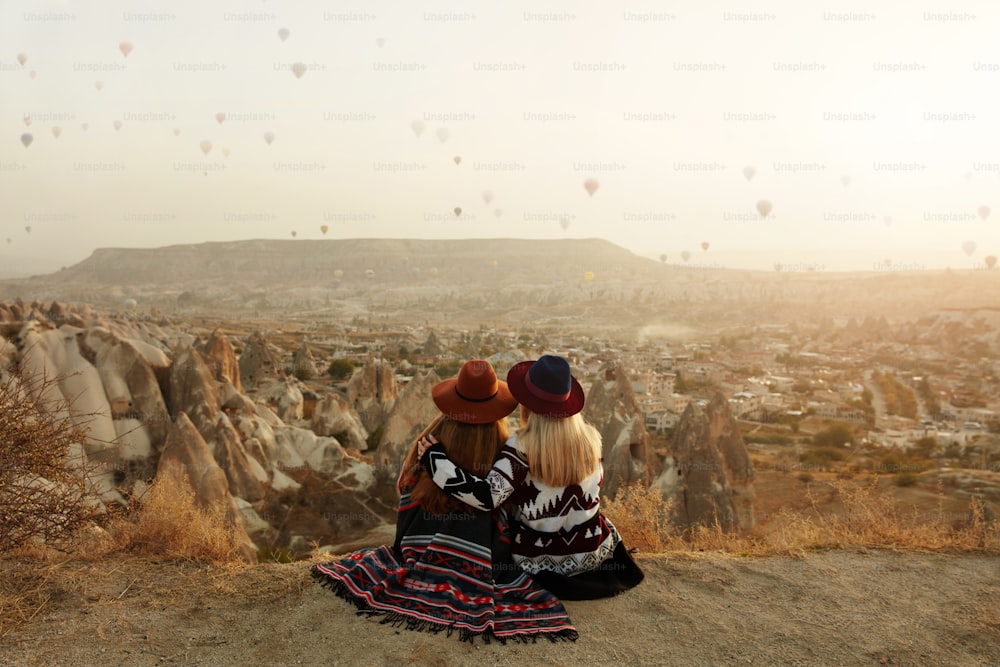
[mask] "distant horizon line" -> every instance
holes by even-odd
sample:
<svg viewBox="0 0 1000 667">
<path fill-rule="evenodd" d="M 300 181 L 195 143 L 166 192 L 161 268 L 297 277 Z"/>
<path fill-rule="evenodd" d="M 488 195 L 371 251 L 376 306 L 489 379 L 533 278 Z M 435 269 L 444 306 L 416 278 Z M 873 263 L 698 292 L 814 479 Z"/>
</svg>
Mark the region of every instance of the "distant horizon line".
<svg viewBox="0 0 1000 667">
<path fill-rule="evenodd" d="M 360 236 L 325 238 L 252 238 L 138 246 L 104 246 L 95 248 L 82 259 L 56 258 L 51 255 L 40 256 L 0 254 L 0 262 L 6 270 L 0 273 L 0 279 L 9 280 L 44 275 L 75 266 L 102 252 L 125 251 L 148 251 L 209 245 L 234 245 L 255 243 L 288 244 L 318 242 L 414 242 L 424 244 L 457 242 L 464 243 L 529 243 L 560 244 L 601 243 L 628 253 L 638 258 L 689 270 L 846 274 L 942 272 L 971 272 L 990 269 L 985 259 L 959 258 L 954 264 L 966 261 L 972 265 L 953 265 L 942 262 L 925 263 L 912 258 L 927 256 L 941 256 L 941 248 L 875 248 L 862 250 L 849 248 L 713 248 L 709 250 L 675 250 L 666 253 L 651 251 L 643 252 L 602 237 L 556 237 L 544 238 L 498 237 L 480 238 L 472 237 L 435 238 Z M 843 268 L 844 259 L 853 259 L 856 268 Z M 893 254 L 902 259 L 885 262 Z M 817 257 L 824 258 L 825 262 L 815 261 Z"/>
</svg>

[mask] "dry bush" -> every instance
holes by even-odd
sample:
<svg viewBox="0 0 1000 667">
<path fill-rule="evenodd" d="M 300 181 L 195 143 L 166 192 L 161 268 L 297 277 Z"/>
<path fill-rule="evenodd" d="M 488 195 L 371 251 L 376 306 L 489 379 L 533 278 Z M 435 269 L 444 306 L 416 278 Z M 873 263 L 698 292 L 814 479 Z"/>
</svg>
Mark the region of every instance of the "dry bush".
<svg viewBox="0 0 1000 667">
<path fill-rule="evenodd" d="M 142 554 L 219 564 L 230 564 L 238 561 L 236 536 L 225 507 L 220 505 L 209 508 L 198 507 L 195 494 L 186 472 L 180 464 L 172 464 L 162 469 L 143 498 L 140 507 L 130 509 L 127 517 L 111 522 L 109 531 L 121 548 Z"/>
<path fill-rule="evenodd" d="M 775 520 L 779 527 L 769 531 L 757 530 L 727 533 L 720 523 L 692 527 L 681 533 L 668 523 L 670 502 L 664 501 L 657 490 L 645 490 L 639 485 L 625 486 L 614 500 L 602 501 L 602 510 L 619 530 L 628 546 L 647 552 L 678 551 L 705 551 L 735 553 L 743 555 L 785 555 L 820 549 L 839 549 L 865 547 L 957 552 L 1000 553 L 1000 522 L 988 519 L 985 503 L 979 499 L 971 499 L 968 513 L 959 520 L 940 509 L 935 513 L 907 512 L 880 488 L 876 477 L 860 486 L 843 480 L 831 481 L 833 493 L 843 507 L 839 510 L 822 509 L 811 493 L 806 494 L 813 506 L 805 512 L 784 511 Z"/>
<path fill-rule="evenodd" d="M 669 522 L 671 503 L 663 499 L 659 491 L 655 489 L 646 489 L 639 483 L 622 486 L 613 500 L 602 499 L 601 511 L 616 527 L 628 548 L 634 548 L 641 552 L 664 552 L 673 540 L 673 530 Z"/>
<path fill-rule="evenodd" d="M 824 513 L 813 507 L 813 514 L 796 525 L 798 535 L 786 533 L 786 539 L 805 548 L 867 546 L 927 550 L 1000 552 L 1000 526 L 995 522 L 988 522 L 985 517 L 985 505 L 980 499 L 971 499 L 967 519 L 958 522 L 946 515 L 940 508 L 936 514 L 922 514 L 914 510 L 908 514 L 890 497 L 880 490 L 877 479 L 873 478 L 867 485 L 852 486 L 839 481 L 832 484 L 845 509 L 841 512 Z"/>
<path fill-rule="evenodd" d="M 101 503 L 87 488 L 87 467 L 82 458 L 82 444 L 89 434 L 85 424 L 75 424 L 69 416 L 69 402 L 50 398 L 59 395 L 56 380 L 44 378 L 26 380 L 17 375 L 9 375 L 0 384 L 0 554 L 20 547 L 31 541 L 43 542 L 55 548 L 65 544 L 79 528 L 87 524 L 100 511 Z"/>
</svg>

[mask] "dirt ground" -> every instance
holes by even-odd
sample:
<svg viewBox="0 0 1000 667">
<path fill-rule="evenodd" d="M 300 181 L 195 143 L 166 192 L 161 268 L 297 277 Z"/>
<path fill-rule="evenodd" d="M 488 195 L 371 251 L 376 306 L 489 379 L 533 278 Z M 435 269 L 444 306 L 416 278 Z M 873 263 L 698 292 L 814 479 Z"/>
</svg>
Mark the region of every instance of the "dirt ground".
<svg viewBox="0 0 1000 667">
<path fill-rule="evenodd" d="M 463 644 L 458 637 L 409 631 L 356 615 L 354 608 L 312 580 L 307 562 L 228 569 L 130 558 L 42 565 L 25 561 L 0 561 L 1 581 L 8 591 L 14 582 L 37 584 L 38 596 L 2 610 L 5 615 L 35 613 L 0 639 L 0 665 L 423 665 L 445 666 L 618 664 L 623 665 L 1000 665 L 1000 561 L 995 557 L 863 550 L 812 553 L 799 558 L 777 557 L 754 559 L 721 554 L 673 553 L 637 557 L 648 577 L 638 588 L 610 600 L 564 603 L 581 635 L 577 642 Z"/>
</svg>

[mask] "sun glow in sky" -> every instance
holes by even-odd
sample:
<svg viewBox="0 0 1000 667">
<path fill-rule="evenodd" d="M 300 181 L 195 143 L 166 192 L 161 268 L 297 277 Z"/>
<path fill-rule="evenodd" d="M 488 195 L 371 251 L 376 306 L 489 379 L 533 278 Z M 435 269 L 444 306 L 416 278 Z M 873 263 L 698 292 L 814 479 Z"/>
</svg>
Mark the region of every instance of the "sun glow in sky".
<svg viewBox="0 0 1000 667">
<path fill-rule="evenodd" d="M 1000 254 L 1000 51 L 1000 6 L 990 2 L 704 2 L 329 3 L 325 2 L 32 2 L 4 0 L 0 13 L 0 262 L 80 262 L 97 247 L 142 247 L 250 238 L 604 238 L 643 255 L 680 263 L 683 250 L 703 264 L 766 269 L 778 262 L 835 270 L 869 270 L 886 260 L 906 268 L 976 268 L 987 254 Z M 583 187 L 590 177 L 600 184 L 591 195 Z M 771 202 L 771 214 L 762 219 L 760 201 Z"/>
</svg>

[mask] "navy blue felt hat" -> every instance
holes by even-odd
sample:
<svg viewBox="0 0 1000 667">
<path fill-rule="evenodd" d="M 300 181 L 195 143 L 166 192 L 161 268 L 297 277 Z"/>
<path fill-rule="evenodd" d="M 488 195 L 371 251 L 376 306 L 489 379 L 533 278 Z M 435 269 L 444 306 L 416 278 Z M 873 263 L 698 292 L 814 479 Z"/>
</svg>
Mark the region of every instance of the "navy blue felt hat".
<svg viewBox="0 0 1000 667">
<path fill-rule="evenodd" d="M 518 402 L 534 413 L 555 418 L 565 418 L 578 413 L 583 409 L 585 400 L 583 388 L 571 374 L 569 364 L 566 359 L 553 355 L 544 355 L 537 360 L 521 362 L 511 368 L 507 376 L 507 384 L 511 393 Z"/>
</svg>

